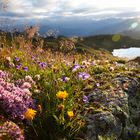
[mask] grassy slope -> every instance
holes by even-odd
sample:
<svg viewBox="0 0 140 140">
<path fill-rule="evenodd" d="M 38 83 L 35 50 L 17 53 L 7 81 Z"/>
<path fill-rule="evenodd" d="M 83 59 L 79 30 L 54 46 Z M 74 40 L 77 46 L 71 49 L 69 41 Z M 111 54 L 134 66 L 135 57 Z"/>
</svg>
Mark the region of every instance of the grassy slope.
<svg viewBox="0 0 140 140">
<path fill-rule="evenodd" d="M 111 51 L 114 49 L 121 48 L 125 45 L 127 47 L 131 47 L 133 46 L 140 47 L 140 40 L 136 39 L 133 39 L 129 37 L 125 36 L 121 36 L 120 38 L 121 39 L 115 42 L 116 41 L 112 41 L 112 36 L 114 35 L 99 35 L 97 36 L 92 36 L 86 37 L 82 40 L 84 41 L 79 42 L 79 46 L 80 45 L 84 47 L 85 45 L 88 46 L 98 49 L 99 48 L 103 48 L 108 50 Z"/>
<path fill-rule="evenodd" d="M 98 36 L 94 36 L 84 37 L 82 41 L 79 38 L 78 41 L 76 45 L 80 48 L 81 48 L 90 52 L 92 51 L 92 48 L 97 49 L 101 48 L 111 51 L 113 51 L 113 49 L 118 49 L 124 47 L 140 47 L 140 39 L 136 39 L 126 36 L 120 35 L 120 39 L 118 41 L 114 41 L 112 40 L 113 36 L 114 35 L 96 35 Z M 56 38 L 58 39 L 48 38 L 41 38 L 44 40 L 45 48 L 46 46 L 52 48 L 54 47 L 54 48 L 58 46 L 58 42 L 61 40 L 63 40 L 67 39 L 67 38 L 63 36 L 61 37 Z M 11 41 L 11 37 L 10 33 L 3 33 L 6 34 L 6 41 L 8 42 L 8 46 L 12 44 L 10 44 Z M 0 32 L 0 37 L 2 34 L 2 32 Z M 17 35 L 20 33 L 16 33 Z M 1 39 L 0 41 L 2 42 Z"/>
<path fill-rule="evenodd" d="M 82 97 L 97 88 L 104 92 L 104 94 L 109 93 L 111 96 L 111 92 L 117 88 L 115 83 L 112 83 L 112 79 L 118 76 L 123 76 L 136 77 L 140 78 L 139 75 L 140 72 L 138 68 L 135 63 L 130 65 L 124 60 L 118 58 L 111 55 L 111 53 L 102 49 L 98 50 L 83 44 L 81 46 L 77 44 L 75 51 L 71 51 L 64 53 L 60 51 L 54 51 L 47 48 L 57 47 L 59 40 L 55 39 L 47 39 L 46 42 L 46 49 L 39 53 L 36 48 L 32 49 L 32 44 L 27 44 L 23 47 L 20 46 L 19 48 L 15 47 L 11 48 L 9 47 L 5 47 L 0 50 L 0 70 L 8 71 L 13 74 L 12 82 L 18 79 L 23 79 L 27 75 L 31 76 L 35 80 L 35 76 L 38 75 L 41 77 L 39 81 L 37 79 L 36 83 L 31 90 L 33 94 L 33 96 L 37 101 L 36 105 L 42 105 L 42 112 L 36 115 L 33 121 L 35 125 L 34 126 L 38 134 L 37 137 L 31 126 L 26 127 L 27 124 L 23 124 L 25 129 L 25 133 L 26 137 L 30 140 L 47 139 L 54 140 L 58 140 L 58 137 L 54 138 L 54 136 L 61 136 L 66 137 L 71 140 L 76 136 L 76 131 L 83 127 L 84 123 L 83 117 L 87 110 L 87 109 L 91 110 L 91 106 L 93 109 L 93 113 L 102 112 L 109 110 L 105 105 L 103 108 L 99 101 L 99 106 L 93 108 L 93 103 L 91 102 L 88 106 L 82 101 Z M 69 95 L 67 99 L 63 101 L 56 99 L 56 92 L 66 90 Z M 90 74 L 90 78 L 85 80 L 80 80 L 77 78 L 79 72 L 85 72 Z M 73 73 L 71 67 L 73 67 L 74 63 L 83 66 L 83 67 Z M 67 116 L 67 111 L 73 111 L 75 115 L 70 121 Z M 60 114 L 58 106 L 64 103 L 64 113 Z M 60 81 L 63 76 L 71 78 L 66 82 Z M 48 65 L 43 68 L 39 66 L 39 62 L 44 62 Z M 15 68 L 20 62 L 22 65 L 20 69 Z M 28 71 L 26 73 L 23 69 L 24 66 L 28 67 Z M 5 119 L 7 119 L 7 114 L 2 113 L 0 112 L 1 115 L 4 115 Z M 88 65 L 83 65 L 83 61 L 89 62 Z M 16 61 L 15 57 L 18 57 L 20 61 Z M 6 57 L 10 57 L 11 59 L 9 62 Z M 78 114 L 81 119 L 77 119 Z M 38 89 L 39 93 L 34 92 Z M 101 84 L 97 87 L 97 83 Z M 18 120 L 14 120 L 15 124 Z M 41 121 L 43 125 L 39 125 Z M 54 119 L 59 120 L 54 122 Z M 35 57 L 33 60 L 33 56 Z M 63 116 L 59 116 L 59 114 Z M 27 42 L 27 40 L 24 41 Z"/>
</svg>

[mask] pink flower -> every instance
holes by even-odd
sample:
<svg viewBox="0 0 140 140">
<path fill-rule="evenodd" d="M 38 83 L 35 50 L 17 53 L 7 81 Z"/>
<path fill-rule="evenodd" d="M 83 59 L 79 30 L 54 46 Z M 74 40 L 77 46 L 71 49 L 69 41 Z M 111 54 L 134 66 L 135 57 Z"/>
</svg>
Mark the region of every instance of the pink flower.
<svg viewBox="0 0 140 140">
<path fill-rule="evenodd" d="M 31 96 L 32 94 L 29 89 L 26 88 L 22 90 L 28 95 Z"/>
<path fill-rule="evenodd" d="M 31 88 L 31 84 L 28 82 L 24 82 L 21 87 L 22 88 Z"/>
<path fill-rule="evenodd" d="M 32 77 L 28 75 L 29 76 L 25 76 L 25 80 L 29 82 L 32 82 L 33 81 Z"/>
</svg>

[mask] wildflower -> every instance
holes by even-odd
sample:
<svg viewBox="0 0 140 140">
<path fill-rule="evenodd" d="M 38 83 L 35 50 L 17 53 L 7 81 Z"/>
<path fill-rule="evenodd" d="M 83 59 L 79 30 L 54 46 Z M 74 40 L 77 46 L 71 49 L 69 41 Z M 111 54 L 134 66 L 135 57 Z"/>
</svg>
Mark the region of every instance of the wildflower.
<svg viewBox="0 0 140 140">
<path fill-rule="evenodd" d="M 71 63 L 67 61 L 65 64 L 67 65 L 65 66 L 71 66 Z"/>
<path fill-rule="evenodd" d="M 22 64 L 20 63 L 16 65 L 16 69 L 19 70 L 21 68 Z"/>
<path fill-rule="evenodd" d="M 73 111 L 67 111 L 67 114 L 69 118 L 72 118 L 74 115 Z"/>
<path fill-rule="evenodd" d="M 0 71 L 0 79 L 1 77 L 4 81 L 5 80 L 9 79 L 9 74 L 5 72 L 4 73 L 1 69 Z"/>
<path fill-rule="evenodd" d="M 74 72 L 81 68 L 82 67 L 78 64 L 76 64 L 71 68 L 72 70 L 72 72 Z"/>
<path fill-rule="evenodd" d="M 62 99 L 63 100 L 68 97 L 68 93 L 65 91 L 59 91 L 56 95 L 58 99 Z"/>
<path fill-rule="evenodd" d="M 58 105 L 58 109 L 61 110 L 63 110 L 65 106 L 63 104 L 59 104 L 61 105 Z"/>
<path fill-rule="evenodd" d="M 41 80 L 39 79 L 41 78 L 39 74 L 37 74 L 37 76 L 36 74 L 34 78 L 37 80 Z"/>
<path fill-rule="evenodd" d="M 83 102 L 88 103 L 89 103 L 88 98 L 85 94 L 83 97 Z"/>
<path fill-rule="evenodd" d="M 24 114 L 25 118 L 25 119 L 29 120 L 33 120 L 33 119 L 35 116 L 37 111 L 30 108 L 28 109 L 27 110 Z"/>
<path fill-rule="evenodd" d="M 114 67 L 110 67 L 109 69 L 110 71 L 114 71 L 116 69 Z"/>
<path fill-rule="evenodd" d="M 82 65 L 84 65 L 84 67 L 88 67 L 92 64 L 88 61 L 82 61 Z"/>
<path fill-rule="evenodd" d="M 24 82 L 21 87 L 22 88 L 31 88 L 31 84 L 28 82 Z"/>
<path fill-rule="evenodd" d="M 36 90 L 35 88 L 34 93 L 40 93 L 41 91 L 37 89 Z"/>
<path fill-rule="evenodd" d="M 9 67 L 15 67 L 15 64 L 12 62 L 10 62 L 9 65 Z"/>
<path fill-rule="evenodd" d="M 46 68 L 47 64 L 44 62 L 40 62 L 39 60 L 38 65 L 41 66 L 39 67 L 43 69 Z"/>
<path fill-rule="evenodd" d="M 36 57 L 35 56 L 31 56 L 32 60 L 35 60 Z"/>
<path fill-rule="evenodd" d="M 23 69 L 26 73 L 28 71 L 28 67 L 23 67 Z"/>
<path fill-rule="evenodd" d="M 96 86 L 99 87 L 100 85 L 100 83 L 96 83 Z"/>
<path fill-rule="evenodd" d="M 6 57 L 6 60 L 10 62 L 11 61 L 11 57 Z"/>
<path fill-rule="evenodd" d="M 26 88 L 22 90 L 28 95 L 31 96 L 32 94 L 28 88 Z"/>
<path fill-rule="evenodd" d="M 66 82 L 70 80 L 70 78 L 68 77 L 63 77 L 62 76 L 61 81 Z"/>
<path fill-rule="evenodd" d="M 0 137 L 6 135 L 7 135 L 16 140 L 24 140 L 24 137 L 21 130 L 20 130 L 19 126 L 14 123 L 10 121 L 5 122 L 3 125 L 0 126 Z"/>
<path fill-rule="evenodd" d="M 29 76 L 25 76 L 25 80 L 29 82 L 32 82 L 33 81 L 32 77 L 28 75 Z"/>
<path fill-rule="evenodd" d="M 23 89 L 19 87 L 16 87 L 14 83 L 10 83 L 5 81 L 8 77 L 7 78 L 7 73 L 0 71 L 0 95 L 1 107 L 10 117 L 10 118 L 14 119 L 18 118 L 20 119 L 24 119 L 24 114 L 23 116 L 24 112 L 28 109 L 26 108 L 34 108 L 34 101 L 31 97 L 31 95 L 27 89 L 25 88 Z"/>
<path fill-rule="evenodd" d="M 78 78 L 84 80 L 88 79 L 90 76 L 88 73 L 83 72 L 79 72 L 78 74 Z"/>
<path fill-rule="evenodd" d="M 18 62 L 21 60 L 17 57 L 15 57 L 15 61 Z"/>
</svg>

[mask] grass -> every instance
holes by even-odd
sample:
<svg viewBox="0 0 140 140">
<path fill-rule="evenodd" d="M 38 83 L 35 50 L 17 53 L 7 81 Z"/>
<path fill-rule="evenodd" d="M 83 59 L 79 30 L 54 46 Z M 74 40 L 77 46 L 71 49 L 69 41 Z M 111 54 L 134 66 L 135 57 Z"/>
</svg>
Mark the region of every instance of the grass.
<svg viewBox="0 0 140 140">
<path fill-rule="evenodd" d="M 13 84 L 23 90 L 24 88 L 22 87 L 25 82 L 27 82 L 32 85 L 30 88 L 26 88 L 31 92 L 30 98 L 35 100 L 34 106 L 36 107 L 32 108 L 36 111 L 34 118 L 29 120 L 25 117 L 23 112 L 24 119 L 20 119 L 19 117 L 11 118 L 11 113 L 4 109 L 5 104 L 0 101 L 0 108 L 2 108 L 2 112 L 0 109 L 0 116 L 4 119 L 0 120 L 0 124 L 3 125 L 5 121 L 11 121 L 15 123 L 21 130 L 26 140 L 37 140 L 41 139 L 43 140 L 47 139 L 52 140 L 64 139 L 65 138 L 69 140 L 78 139 L 80 132 L 85 129 L 86 123 L 85 119 L 88 112 L 92 107 L 92 103 L 86 103 L 82 96 L 86 96 L 95 89 L 99 89 L 103 91 L 115 89 L 116 85 L 112 83 L 112 79 L 119 75 L 128 75 L 138 76 L 138 73 L 134 72 L 139 70 L 137 69 L 139 68 L 131 69 L 128 66 L 128 62 L 119 58 L 115 57 L 109 52 L 102 49 L 98 50 L 93 49 L 86 46 L 78 46 L 77 47 L 75 43 L 73 48 L 69 49 L 69 45 L 65 45 L 61 48 L 59 40 L 54 42 L 50 40 L 43 49 L 39 43 L 36 48 L 32 39 L 28 39 L 22 38 L 23 44 L 17 45 L 16 40 L 12 40 L 15 44 L 8 46 L 4 46 L 0 51 L 0 69 L 3 72 L 9 73 L 9 78 L 4 81 L 10 84 Z M 67 91 L 68 97 L 63 99 L 59 99 L 56 95 L 60 91 Z M 106 108 L 100 105 L 93 108 L 93 112 L 101 112 L 106 110 Z M 79 72 L 91 75 L 88 77 L 79 77 Z M 14 138 L 11 134 L 7 132 L 6 135 L 12 139 Z M 76 64 L 81 66 L 75 70 L 74 69 Z M 73 115 L 69 116 L 68 111 L 72 111 Z M 4 90 L 8 91 L 8 89 L 3 85 Z M 70 40 L 65 39 L 65 43 Z M 27 77 L 30 77 L 30 80 L 27 80 Z M 28 109 L 26 107 L 25 113 Z M 121 63 L 123 65 L 118 65 Z M 15 98 L 15 103 L 17 100 Z M 2 137 L 5 138 L 5 135 Z M 0 86 L 2 86 L 1 82 Z"/>
</svg>

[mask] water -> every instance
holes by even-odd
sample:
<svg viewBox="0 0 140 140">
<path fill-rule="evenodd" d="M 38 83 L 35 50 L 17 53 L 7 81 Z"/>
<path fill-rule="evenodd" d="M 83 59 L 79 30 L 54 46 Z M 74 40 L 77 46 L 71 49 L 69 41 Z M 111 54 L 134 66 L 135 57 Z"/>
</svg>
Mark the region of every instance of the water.
<svg viewBox="0 0 140 140">
<path fill-rule="evenodd" d="M 135 58 L 139 56 L 140 56 L 140 48 L 134 47 L 129 47 L 131 48 L 119 49 L 114 49 L 112 53 L 113 53 L 114 57 L 115 56 L 131 59 Z"/>
</svg>

